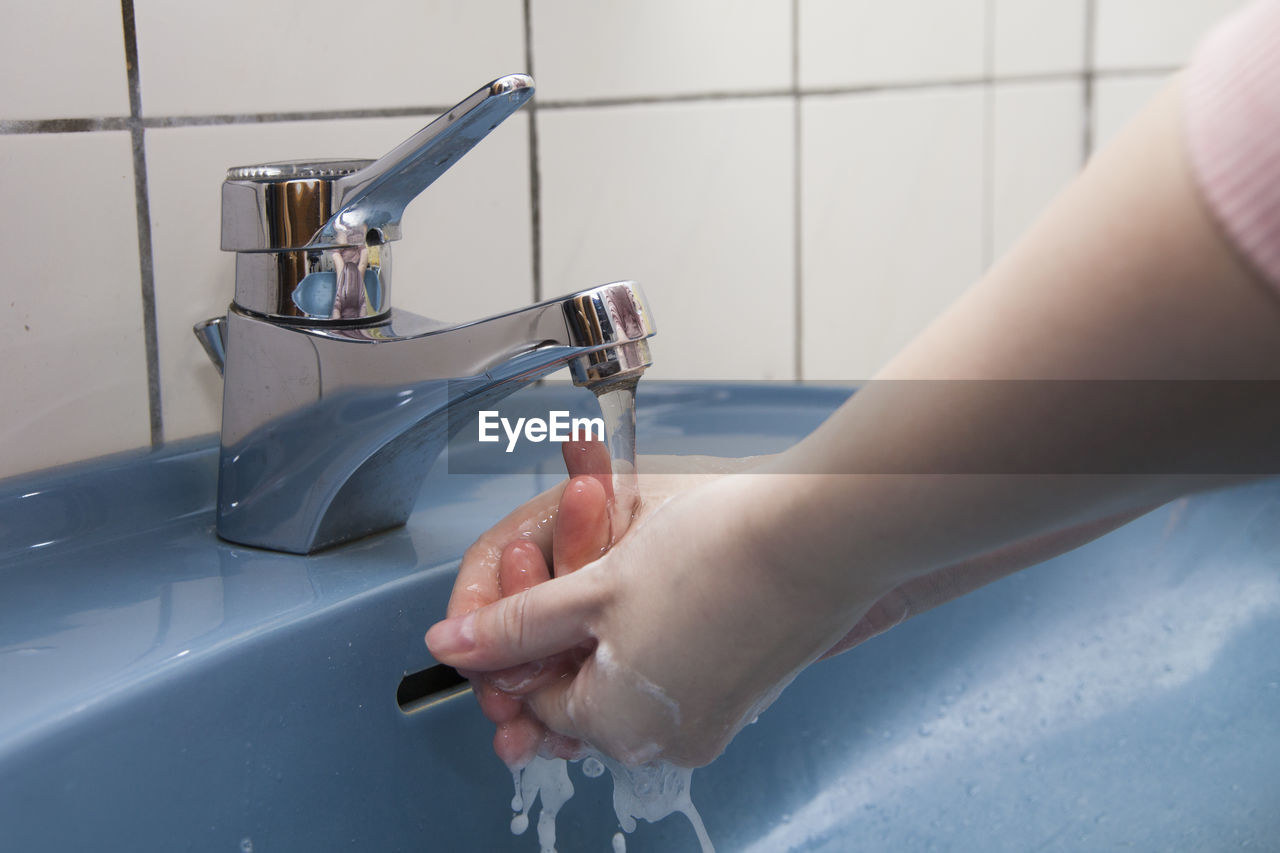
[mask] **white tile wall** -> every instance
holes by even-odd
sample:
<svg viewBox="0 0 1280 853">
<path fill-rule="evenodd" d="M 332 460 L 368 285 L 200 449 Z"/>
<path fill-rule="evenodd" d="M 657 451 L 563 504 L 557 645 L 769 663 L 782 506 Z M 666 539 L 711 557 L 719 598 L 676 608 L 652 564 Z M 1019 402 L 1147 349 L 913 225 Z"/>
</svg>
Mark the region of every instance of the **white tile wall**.
<svg viewBox="0 0 1280 853">
<path fill-rule="evenodd" d="M 232 259 L 218 250 L 218 186 L 227 165 L 278 158 L 379 154 L 425 122 L 427 111 L 452 104 L 492 77 L 532 68 L 539 80 L 538 111 L 511 119 L 410 208 L 396 256 L 395 304 L 435 316 L 464 320 L 621 276 L 643 280 L 660 326 L 653 377 L 708 379 L 865 378 L 981 272 L 984 260 L 1007 247 L 1078 167 L 1086 137 L 1103 144 L 1160 87 L 1210 23 L 1242 3 L 1238 0 L 660 0 L 616 4 L 573 0 L 369 0 L 358 8 L 332 0 L 223 1 L 215 5 L 135 0 L 136 32 L 123 27 L 119 4 L 52 1 L 9 9 L 0 40 L 0 67 L 14 83 L 0 92 L 0 191 L 6 199 L 0 248 L 16 267 L 0 286 L 0 346 L 9 369 L 0 373 L 0 476 L 148 443 L 152 404 L 169 440 L 217 429 L 220 383 L 190 334 L 191 323 L 223 311 L 232 289 Z M 41 226 L 71 208 L 100 223 L 54 253 L 30 251 L 48 241 Z M 142 114 L 131 117 L 124 46 L 136 37 Z M 135 207 L 141 190 L 150 204 L 150 255 L 140 260 Z M 131 141 L 145 143 L 146 185 L 134 183 Z M 159 356 L 148 366 L 143 330 L 154 322 Z M 154 318 L 142 307 L 154 287 Z"/>
<path fill-rule="evenodd" d="M 985 0 L 801 0 L 799 8 L 799 76 L 801 87 L 827 87 L 973 78 L 984 73 L 986 25 Z"/>
<path fill-rule="evenodd" d="M 1084 110 L 1084 86 L 1078 79 L 1053 82 L 998 84 L 993 89 L 991 154 L 991 241 L 987 258 L 995 259 L 1005 252 L 1079 171 L 1084 161 L 1084 136 L 1082 125 Z"/>
<path fill-rule="evenodd" d="M 1246 0 L 1117 0 L 1096 0 L 1097 29 L 1094 44 L 1094 63 L 1098 69 L 1168 68 L 1182 65 L 1191 57 L 1193 49 L 1203 35 L 1217 22 L 1234 10 L 1246 4 Z"/>
<path fill-rule="evenodd" d="M 992 71 L 998 75 L 1022 75 L 1082 71 L 1085 61 L 1086 0 L 992 0 Z"/>
<path fill-rule="evenodd" d="M 129 114 L 129 101 L 124 59 L 124 44 L 119 3 L 85 3 L 72 0 L 51 0 L 47 2 L 6 4 L 0 35 L 0 78 L 7 82 L 0 89 L 0 119 L 43 119 L 77 117 L 123 116 Z"/>
<path fill-rule="evenodd" d="M 1123 128 L 1169 81 L 1169 75 L 1159 74 L 1112 78 L 1099 78 L 1094 85 L 1093 108 L 1093 147 L 1095 151 L 1114 138 Z"/>
<path fill-rule="evenodd" d="M 619 279 L 640 280 L 653 308 L 659 335 L 653 343 L 655 362 L 650 377 L 672 379 L 785 379 L 794 377 L 793 108 L 788 98 L 541 112 L 538 116 L 542 171 L 543 288 L 550 295 Z"/>
<path fill-rule="evenodd" d="M 791 85 L 792 0 L 649 0 L 626 3 L 565 2 L 561 0 L 533 0 L 531 11 L 533 45 L 540 99 L 570 100 L 682 95 L 707 92 L 742 92 L 788 89 Z"/>
<path fill-rule="evenodd" d="M 970 88 L 805 98 L 802 104 L 803 162 L 803 374 L 806 379 L 865 380 L 978 276 L 982 267 L 983 142 L 984 102 L 982 90 Z"/>
<path fill-rule="evenodd" d="M 148 115 L 237 114 L 409 106 L 448 107 L 492 78 L 525 70 L 522 0 L 365 0 L 357 5 L 343 0 L 222 0 L 216 3 L 185 3 L 168 0 L 135 0 L 143 111 Z"/>
<path fill-rule="evenodd" d="M 174 439 L 218 430 L 222 383 L 190 331 L 193 323 L 225 312 L 234 288 L 234 254 L 219 251 L 220 184 L 228 167 L 281 159 L 344 156 L 379 156 L 423 126 L 430 116 L 357 120 L 290 122 L 173 128 L 148 131 L 147 141 L 156 285 L 157 329 L 166 437 Z M 517 115 L 495 131 L 410 206 L 403 225 L 404 239 L 393 245 L 393 305 L 442 319 L 472 319 L 529 303 L 532 294 L 527 115 Z"/>
<path fill-rule="evenodd" d="M 2 206 L 0 228 L 6 248 L 0 324 L 0 477 L 144 445 L 149 441 L 147 378 L 143 340 L 133 170 L 129 135 L 120 131 L 88 134 L 0 136 L 0 186 L 8 199 L 22 202 Z M 73 242 L 63 230 L 69 226 L 75 229 Z"/>
</svg>

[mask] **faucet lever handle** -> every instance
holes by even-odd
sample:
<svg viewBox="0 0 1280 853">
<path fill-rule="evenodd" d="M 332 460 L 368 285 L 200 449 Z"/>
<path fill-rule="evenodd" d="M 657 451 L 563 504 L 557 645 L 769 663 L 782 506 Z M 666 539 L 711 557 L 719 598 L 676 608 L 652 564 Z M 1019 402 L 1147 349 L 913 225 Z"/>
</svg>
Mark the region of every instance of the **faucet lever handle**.
<svg viewBox="0 0 1280 853">
<path fill-rule="evenodd" d="M 534 94 L 533 79 L 518 73 L 489 83 L 376 161 L 362 160 L 296 161 L 230 168 L 222 187 L 222 249 L 236 253 L 235 306 L 258 315 L 315 322 L 367 322 L 390 313 L 390 241 L 399 239 L 401 219 L 407 204 Z"/>
<path fill-rule="evenodd" d="M 534 94 L 534 82 L 528 75 L 516 74 L 500 78 L 483 87 L 376 161 L 340 178 L 334 188 L 334 213 L 308 243 L 313 247 L 366 244 L 369 231 L 377 229 L 383 242 L 400 238 L 400 220 L 407 205 L 498 125 L 518 109 Z"/>
</svg>

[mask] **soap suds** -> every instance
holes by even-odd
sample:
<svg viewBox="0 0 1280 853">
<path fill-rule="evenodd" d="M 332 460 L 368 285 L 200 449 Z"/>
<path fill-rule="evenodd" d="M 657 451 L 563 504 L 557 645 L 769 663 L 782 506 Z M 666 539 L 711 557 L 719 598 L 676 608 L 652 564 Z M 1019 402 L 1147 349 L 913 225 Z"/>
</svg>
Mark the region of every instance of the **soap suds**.
<svg viewBox="0 0 1280 853">
<path fill-rule="evenodd" d="M 691 823 L 703 853 L 715 853 L 701 817 L 691 800 L 692 769 L 657 761 L 633 767 L 615 761 L 593 750 L 588 750 L 582 764 L 583 774 L 590 778 L 601 776 L 605 767 L 609 770 L 614 783 L 613 806 L 619 824 L 626 833 L 634 832 L 638 817 L 654 824 L 677 811 L 684 814 Z M 565 759 L 536 756 L 523 768 L 513 770 L 515 793 L 512 802 L 511 832 L 522 835 L 528 828 L 530 811 L 536 799 L 541 799 L 542 807 L 538 822 L 540 853 L 555 853 L 556 819 L 561 807 L 573 796 L 574 788 L 568 776 L 568 763 Z M 625 838 L 620 831 L 612 837 L 613 851 L 625 851 Z"/>
<path fill-rule="evenodd" d="M 674 726 L 679 726 L 681 719 L 680 706 L 663 689 L 640 673 L 628 667 L 623 675 L 627 680 L 658 701 L 666 709 Z M 616 677 L 624 668 L 616 661 L 609 646 L 601 640 L 597 645 L 594 655 L 596 665 L 606 674 Z"/>
<path fill-rule="evenodd" d="M 511 830 L 514 835 L 522 834 L 528 829 L 530 811 L 535 800 L 540 798 L 542 805 L 537 828 L 541 853 L 555 853 L 556 829 L 556 817 L 560 809 L 573 795 L 574 789 L 567 772 L 566 760 L 536 756 L 524 768 L 513 770 L 516 792 L 512 802 L 513 809 L 519 812 L 512 817 Z"/>
</svg>

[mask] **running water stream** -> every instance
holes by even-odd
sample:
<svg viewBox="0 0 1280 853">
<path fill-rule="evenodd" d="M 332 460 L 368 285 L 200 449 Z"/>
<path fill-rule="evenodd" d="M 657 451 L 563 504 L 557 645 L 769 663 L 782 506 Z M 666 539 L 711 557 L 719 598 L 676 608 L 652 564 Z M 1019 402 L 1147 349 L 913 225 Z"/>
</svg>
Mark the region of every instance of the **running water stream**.
<svg viewBox="0 0 1280 853">
<path fill-rule="evenodd" d="M 636 450 L 636 432 L 635 403 L 638 378 L 631 378 L 594 389 L 605 425 L 606 440 L 611 462 L 614 498 L 611 519 L 614 542 L 625 533 L 637 508 L 638 482 L 635 464 Z"/>
<path fill-rule="evenodd" d="M 600 777 L 607 768 L 614 782 L 613 806 L 620 828 L 627 833 L 634 831 L 637 817 L 654 823 L 677 811 L 689 818 L 703 853 L 714 853 L 714 848 L 690 795 L 692 771 L 658 759 L 632 768 L 589 748 L 581 760 L 583 774 L 589 778 Z M 635 464 L 636 448 L 635 404 L 637 379 L 627 379 L 595 390 L 604 420 L 613 476 L 614 502 L 611 517 L 614 540 L 624 534 L 637 507 L 638 482 Z M 574 793 L 566 759 L 535 756 L 529 764 L 512 770 L 514 785 L 512 832 L 520 835 L 528 829 L 529 813 L 536 798 L 542 801 L 538 832 L 541 853 L 555 853 L 556 815 Z M 613 853 L 624 853 L 627 844 L 622 831 L 612 836 Z"/>
</svg>

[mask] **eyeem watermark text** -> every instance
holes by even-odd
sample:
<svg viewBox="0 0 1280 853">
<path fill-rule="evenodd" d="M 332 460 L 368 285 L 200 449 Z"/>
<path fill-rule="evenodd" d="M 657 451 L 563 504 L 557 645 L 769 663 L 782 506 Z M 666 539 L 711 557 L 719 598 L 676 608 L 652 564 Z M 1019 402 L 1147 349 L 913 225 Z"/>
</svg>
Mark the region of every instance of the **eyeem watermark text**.
<svg viewBox="0 0 1280 853">
<path fill-rule="evenodd" d="M 512 453 L 521 436 L 534 443 L 546 441 L 563 443 L 568 441 L 593 440 L 605 441 L 605 426 L 603 418 L 584 418 L 572 417 L 569 411 L 557 410 L 549 411 L 547 419 L 533 417 L 516 419 L 514 424 L 495 410 L 481 410 L 478 416 L 478 441 L 488 443 L 499 442 L 502 437 L 499 433 L 499 428 L 505 433 L 507 441 L 505 452 Z"/>
</svg>

